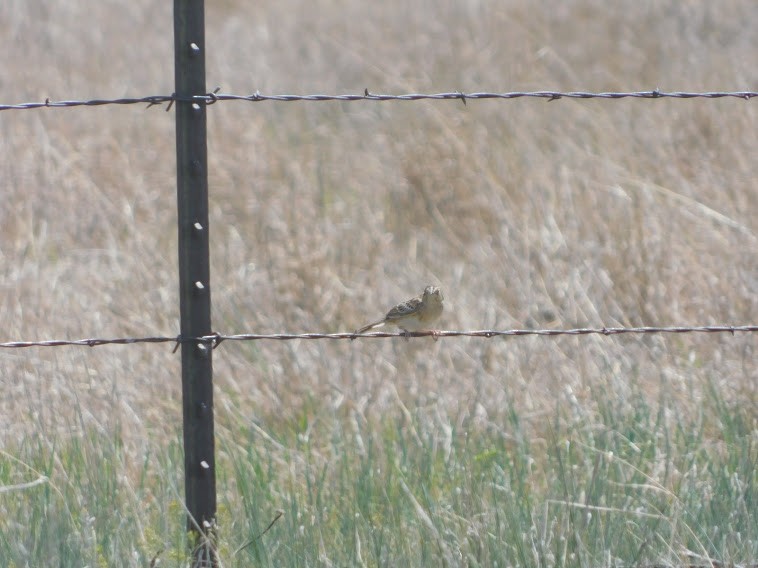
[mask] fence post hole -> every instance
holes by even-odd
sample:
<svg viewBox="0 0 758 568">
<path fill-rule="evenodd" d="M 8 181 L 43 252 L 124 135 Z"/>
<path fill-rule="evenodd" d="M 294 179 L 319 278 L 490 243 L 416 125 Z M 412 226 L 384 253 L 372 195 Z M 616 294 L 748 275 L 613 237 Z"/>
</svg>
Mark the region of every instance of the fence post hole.
<svg viewBox="0 0 758 568">
<path fill-rule="evenodd" d="M 205 55 L 204 0 L 174 0 L 174 26 L 176 117 L 178 236 L 181 333 L 182 338 L 207 336 L 211 334 L 211 308 L 209 254 L 206 106 L 204 102 L 192 102 L 189 97 L 205 94 Z M 195 567 L 216 565 L 216 556 L 213 550 L 216 510 L 212 365 L 212 345 L 196 341 L 182 341 L 181 348 L 183 415 L 183 435 L 185 459 L 185 496 L 188 513 L 188 529 L 194 536 L 192 544 Z"/>
</svg>

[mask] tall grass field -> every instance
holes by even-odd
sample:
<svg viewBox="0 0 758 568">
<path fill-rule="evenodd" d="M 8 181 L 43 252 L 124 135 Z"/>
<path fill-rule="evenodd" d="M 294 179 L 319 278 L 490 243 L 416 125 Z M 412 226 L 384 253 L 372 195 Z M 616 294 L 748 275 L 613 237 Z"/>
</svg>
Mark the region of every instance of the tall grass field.
<svg viewBox="0 0 758 568">
<path fill-rule="evenodd" d="M 215 548 L 219 566 L 718 567 L 758 565 L 758 337 L 755 333 L 410 338 L 225 342 L 213 351 L 218 509 Z M 438 329 L 565 329 L 583 327 L 758 324 L 758 108 L 754 99 L 521 100 L 305 102 L 220 102 L 208 107 L 212 324 L 218 333 L 349 332 L 381 317 L 395 304 L 437 284 L 446 297 Z M 206 1 L 207 90 L 238 94 L 323 94 L 554 91 L 758 91 L 758 10 L 752 0 L 636 2 L 632 0 L 376 2 Z M 179 329 L 174 114 L 162 106 L 108 106 L 0 111 L 0 264 L 2 341 L 176 335 Z M 0 349 L 0 567 L 190 566 L 191 555 L 184 502 L 180 361 L 171 343 Z M 172 3 L 6 0 L 0 8 L 3 45 L 0 103 L 169 95 L 174 91 Z"/>
</svg>

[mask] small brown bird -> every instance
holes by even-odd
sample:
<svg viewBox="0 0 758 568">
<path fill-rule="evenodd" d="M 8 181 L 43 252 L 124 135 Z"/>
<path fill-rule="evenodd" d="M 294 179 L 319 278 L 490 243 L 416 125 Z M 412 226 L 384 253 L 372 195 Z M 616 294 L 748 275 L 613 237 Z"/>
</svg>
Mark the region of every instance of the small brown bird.
<svg viewBox="0 0 758 568">
<path fill-rule="evenodd" d="M 427 286 L 422 295 L 398 304 L 389 311 L 384 318 L 361 328 L 353 333 L 362 334 L 374 328 L 389 324 L 394 325 L 406 332 L 428 330 L 427 326 L 439 318 L 443 310 L 443 296 L 440 288 L 433 286 Z"/>
</svg>

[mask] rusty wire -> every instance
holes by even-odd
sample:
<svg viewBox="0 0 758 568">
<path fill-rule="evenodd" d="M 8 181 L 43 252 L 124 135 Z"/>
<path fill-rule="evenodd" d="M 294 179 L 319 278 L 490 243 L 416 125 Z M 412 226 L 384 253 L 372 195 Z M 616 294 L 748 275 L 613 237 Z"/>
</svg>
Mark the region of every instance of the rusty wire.
<svg viewBox="0 0 758 568">
<path fill-rule="evenodd" d="M 342 340 L 389 338 L 432 337 L 436 338 L 451 337 L 470 337 L 487 338 L 517 336 L 567 336 L 641 334 L 722 333 L 731 333 L 758 332 L 758 325 L 719 325 L 715 326 L 624 327 L 579 328 L 571 329 L 520 329 L 498 330 L 470 330 L 460 331 L 450 330 L 409 332 L 374 332 L 362 334 L 356 334 L 352 332 L 330 333 L 294 333 L 225 335 L 218 333 L 201 337 L 161 336 L 117 338 L 95 338 L 72 340 L 17 341 L 0 343 L 0 348 L 54 347 L 65 346 L 83 346 L 92 347 L 104 345 L 125 345 L 141 343 L 175 343 L 177 346 L 182 343 L 196 343 L 211 344 L 214 348 L 224 341 L 293 340 L 315 340 L 319 339 Z"/>
<path fill-rule="evenodd" d="M 371 93 L 367 88 L 362 94 L 347 94 L 335 95 L 321 94 L 293 95 L 283 94 L 267 95 L 257 92 L 247 95 L 222 94 L 219 87 L 209 94 L 186 97 L 175 95 L 157 95 L 134 98 L 76 100 L 67 100 L 53 101 L 48 98 L 40 102 L 30 102 L 15 104 L 0 104 L 0 110 L 25 110 L 43 108 L 57 108 L 89 106 L 146 104 L 148 108 L 168 103 L 167 112 L 176 101 L 211 104 L 222 101 L 236 101 L 257 102 L 272 101 L 283 102 L 306 101 L 404 101 L 427 100 L 460 100 L 465 104 L 467 100 L 495 99 L 537 98 L 552 101 L 566 98 L 571 99 L 622 99 L 627 98 L 650 99 L 672 98 L 681 99 L 704 98 L 708 99 L 727 98 L 736 98 L 748 100 L 758 96 L 758 91 L 665 92 L 658 90 L 630 92 L 595 92 L 575 91 L 569 92 L 547 91 L 487 92 L 477 92 L 465 93 L 459 91 L 427 94 L 413 93 L 396 95 Z"/>
</svg>

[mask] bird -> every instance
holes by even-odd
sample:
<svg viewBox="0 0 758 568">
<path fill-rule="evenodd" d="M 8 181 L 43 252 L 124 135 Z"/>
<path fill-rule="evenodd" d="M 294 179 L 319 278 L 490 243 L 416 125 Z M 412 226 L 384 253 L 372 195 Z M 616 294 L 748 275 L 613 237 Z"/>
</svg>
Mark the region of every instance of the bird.
<svg viewBox="0 0 758 568">
<path fill-rule="evenodd" d="M 422 295 L 398 304 L 389 311 L 384 318 L 356 330 L 353 334 L 361 334 L 375 328 L 388 324 L 394 325 L 406 333 L 428 329 L 427 326 L 439 318 L 443 311 L 443 304 L 444 298 L 440 288 L 432 285 L 425 287 Z"/>
</svg>

